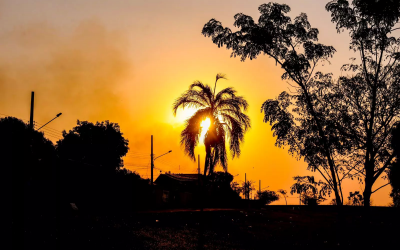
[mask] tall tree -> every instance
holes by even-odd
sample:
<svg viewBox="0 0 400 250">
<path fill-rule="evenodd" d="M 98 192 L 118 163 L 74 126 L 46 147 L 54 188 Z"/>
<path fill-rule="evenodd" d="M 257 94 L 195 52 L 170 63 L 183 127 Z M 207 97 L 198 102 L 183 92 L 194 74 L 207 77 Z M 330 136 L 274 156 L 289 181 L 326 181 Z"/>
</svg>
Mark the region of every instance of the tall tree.
<svg viewBox="0 0 400 250">
<path fill-rule="evenodd" d="M 63 131 L 63 138 L 57 142 L 56 148 L 61 164 L 61 189 L 63 198 L 70 202 L 74 202 L 78 205 L 90 206 L 97 209 L 100 208 L 99 203 L 109 200 L 113 200 L 116 196 L 115 189 L 119 184 L 115 184 L 116 176 L 123 163 L 122 157 L 128 152 L 128 141 L 123 136 L 117 123 L 112 123 L 108 121 L 92 123 L 78 120 L 77 125 L 68 132 Z M 113 202 L 107 202 L 108 205 Z"/>
<path fill-rule="evenodd" d="M 55 153 L 55 148 L 52 142 L 44 137 L 43 133 L 29 128 L 29 125 L 24 123 L 23 121 L 13 117 L 7 117 L 3 118 L 0 118 L 0 149 L 4 154 L 2 158 L 2 164 L 4 167 L 3 182 L 7 183 L 13 179 L 13 183 L 28 184 L 21 181 L 24 180 L 30 182 L 39 180 L 41 181 L 48 180 L 53 177 L 56 154 Z"/>
<path fill-rule="evenodd" d="M 52 142 L 44 137 L 42 133 L 32 129 L 21 120 L 13 117 L 0 118 L 0 141 L 1 163 L 1 170 L 0 179 L 3 185 L 2 199 L 6 210 L 5 214 L 12 215 L 12 234 L 16 239 L 24 236 L 24 231 L 33 225 L 26 218 L 40 218 L 40 222 L 47 226 L 48 217 L 40 215 L 55 215 L 57 200 L 56 184 L 58 180 L 55 169 L 56 156 L 54 146 Z M 37 230 L 40 232 L 40 228 L 35 225 Z M 40 211 L 36 208 L 40 207 Z"/>
<path fill-rule="evenodd" d="M 234 26 L 240 29 L 234 33 L 228 28 L 223 27 L 219 21 L 212 19 L 203 27 L 202 34 L 211 37 L 213 42 L 220 47 L 225 45 L 228 49 L 232 49 L 232 57 L 240 56 L 243 62 L 247 57 L 252 60 L 261 54 L 265 54 L 272 58 L 284 69 L 283 80 L 291 79 L 295 84 L 296 95 L 291 96 L 284 91 L 277 100 L 267 100 L 262 107 L 265 117 L 264 121 L 273 124 L 274 133 L 277 137 L 276 146 L 289 145 L 291 154 L 297 153 L 300 157 L 304 157 L 312 171 L 319 171 L 326 181 L 334 191 L 338 204 L 342 204 L 343 199 L 338 174 L 339 169 L 334 160 L 335 150 L 330 142 L 330 131 L 326 131 L 325 116 L 316 107 L 316 100 L 312 93 L 316 84 L 314 80 L 314 71 L 318 63 L 328 60 L 334 54 L 335 50 L 332 46 L 327 46 L 317 43 L 319 30 L 312 28 L 307 19 L 307 15 L 303 13 L 292 21 L 286 14 L 290 11 L 290 7 L 284 4 L 270 3 L 262 4 L 259 8 L 261 15 L 257 23 L 249 16 L 239 13 L 234 16 Z M 300 117 L 300 125 L 295 124 L 294 116 L 288 110 L 294 97 Z"/>
<path fill-rule="evenodd" d="M 172 108 L 175 116 L 179 108 L 193 107 L 198 109 L 195 114 L 186 121 L 185 129 L 181 133 L 181 143 L 184 147 L 185 153 L 194 160 L 197 160 L 193 149 L 198 145 L 201 133 L 201 122 L 209 118 L 211 124 L 204 138 L 204 143 L 206 150 L 206 155 L 204 171 L 204 175 L 213 173 L 216 165 L 220 164 L 225 171 L 227 171 L 227 157 L 226 142 L 229 142 L 229 148 L 233 159 L 235 156 L 239 157 L 241 152 L 240 144 L 244 142 L 244 134 L 250 127 L 250 118 L 244 112 L 248 107 L 247 101 L 241 96 L 237 96 L 235 90 L 230 87 L 224 89 L 216 93 L 217 80 L 226 78 L 221 74 L 217 74 L 214 89 L 209 86 L 197 81 L 190 85 L 188 90 L 183 93 L 174 103 Z"/>
<path fill-rule="evenodd" d="M 325 8 L 330 12 L 338 32 L 348 30 L 351 40 L 349 48 L 359 54 L 359 58 L 353 60 L 350 64 L 344 65 L 343 70 L 348 74 L 340 78 L 335 91 L 340 99 L 334 102 L 340 112 L 337 126 L 342 134 L 352 139 L 351 152 L 344 158 L 355 172 L 354 176 L 363 179 L 364 187 L 364 206 L 370 206 L 371 194 L 382 188 L 380 187 L 373 190 L 373 186 L 377 179 L 386 173 L 396 154 L 390 149 L 390 134 L 396 122 L 400 117 L 400 37 L 394 35 L 400 16 L 400 2 L 393 0 L 353 0 L 351 4 L 346 0 L 336 0 L 328 3 Z"/>
<path fill-rule="evenodd" d="M 115 172 L 121 167 L 123 162 L 122 158 L 128 151 L 128 140 L 123 137 L 118 124 L 107 121 L 103 122 L 98 122 L 94 124 L 86 121 L 78 121 L 76 126 L 68 132 L 63 131 L 63 139 L 57 142 L 57 151 L 61 160 L 73 163 L 96 167 L 94 171 L 110 172 Z"/>
<path fill-rule="evenodd" d="M 203 27 L 203 34 L 211 37 L 218 46 L 225 45 L 233 50 L 232 56 L 241 56 L 242 60 L 255 58 L 261 53 L 269 55 L 285 70 L 282 79 L 291 79 L 294 83 L 294 95 L 284 92 L 275 100 L 267 100 L 261 108 L 265 115 L 264 122 L 270 122 L 277 138 L 276 146 L 289 145 L 291 154 L 295 154 L 307 161 L 310 170 L 319 172 L 334 192 L 338 206 L 342 204 L 343 198 L 341 186 L 345 178 L 358 178 L 365 184 L 364 193 L 365 205 L 369 207 L 371 194 L 379 189 L 372 191 L 373 184 L 387 169 L 394 157 L 388 146 L 390 129 L 399 118 L 400 104 L 399 71 L 398 61 L 400 57 L 399 48 L 400 39 L 391 36 L 399 17 L 399 2 L 388 0 L 372 0 L 364 1 L 354 0 L 351 5 L 346 0 L 330 1 L 325 8 L 332 13 L 332 21 L 336 23 L 338 32 L 348 29 L 351 39 L 350 48 L 360 54 L 360 58 L 341 68 L 348 74 L 335 82 L 330 74 L 314 73 L 316 66 L 333 55 L 334 48 L 316 43 L 318 30 L 311 28 L 304 13 L 294 19 L 294 23 L 286 14 L 291 10 L 288 6 L 272 3 L 260 5 L 261 15 L 257 24 L 251 17 L 241 14 L 235 15 L 235 24 L 241 30 L 234 32 L 224 27 L 217 21 L 212 19 Z"/>
</svg>

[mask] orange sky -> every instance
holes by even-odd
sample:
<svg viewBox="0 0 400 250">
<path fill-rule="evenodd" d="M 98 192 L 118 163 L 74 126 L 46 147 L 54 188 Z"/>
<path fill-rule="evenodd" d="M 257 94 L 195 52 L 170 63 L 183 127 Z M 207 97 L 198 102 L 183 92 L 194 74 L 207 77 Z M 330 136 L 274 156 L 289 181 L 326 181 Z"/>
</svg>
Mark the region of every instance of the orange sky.
<svg viewBox="0 0 400 250">
<path fill-rule="evenodd" d="M 247 99 L 250 105 L 248 114 L 252 121 L 252 128 L 246 135 L 241 157 L 229 162 L 228 168 L 238 182 L 243 181 L 245 172 L 248 179 L 255 181 L 258 189 L 258 179 L 262 184 L 262 188 L 288 190 L 293 183 L 293 175 L 311 175 L 303 161 L 297 161 L 288 154 L 286 149 L 277 148 L 269 125 L 262 122 L 263 116 L 260 112 L 261 105 L 266 99 L 274 98 L 281 92 L 288 89 L 289 85 L 280 78 L 282 71 L 273 60 L 264 56 L 252 61 L 240 62 L 240 58 L 230 58 L 230 51 L 218 47 L 201 35 L 202 26 L 213 17 L 232 28 L 233 17 L 238 11 L 258 18 L 258 6 L 266 1 L 244 0 L 163 1 L 159 0 L 134 1 L 130 0 L 68 0 L 0 0 L 0 116 L 10 115 L 29 120 L 30 91 L 35 91 L 35 121 L 44 124 L 60 112 L 64 114 L 46 127 L 44 134 L 54 141 L 61 137 L 61 130 L 72 128 L 78 119 L 94 122 L 108 119 L 119 124 L 123 133 L 129 139 L 130 153 L 125 159 L 128 169 L 134 170 L 149 178 L 150 136 L 154 134 L 154 152 L 159 155 L 172 149 L 172 153 L 156 160 L 155 166 L 164 171 L 188 173 L 196 171 L 197 164 L 184 155 L 179 143 L 183 122 L 191 112 L 179 110 L 177 117 L 173 116 L 171 108 L 173 101 L 196 79 L 212 85 L 216 74 L 220 72 L 227 75 L 228 80 L 220 80 L 216 90 L 231 86 Z M 337 34 L 324 7 L 328 1 L 314 0 L 275 1 L 290 5 L 292 18 L 302 12 L 307 13 L 311 24 L 320 30 L 320 42 L 335 47 L 338 51 L 330 64 L 325 65 L 321 70 L 339 75 L 339 69 L 352 55 L 348 48 L 349 39 L 346 34 Z M 391 187 L 387 186 L 372 195 L 373 205 L 386 205 L 391 201 L 389 194 Z M 362 190 L 358 183 L 346 182 L 344 189 L 345 197 L 351 191 Z M 204 165 L 204 146 L 197 149 Z M 288 198 L 288 204 L 298 204 L 298 198 Z M 386 182 L 380 179 L 375 187 Z M 273 204 L 285 204 L 283 199 Z"/>
</svg>

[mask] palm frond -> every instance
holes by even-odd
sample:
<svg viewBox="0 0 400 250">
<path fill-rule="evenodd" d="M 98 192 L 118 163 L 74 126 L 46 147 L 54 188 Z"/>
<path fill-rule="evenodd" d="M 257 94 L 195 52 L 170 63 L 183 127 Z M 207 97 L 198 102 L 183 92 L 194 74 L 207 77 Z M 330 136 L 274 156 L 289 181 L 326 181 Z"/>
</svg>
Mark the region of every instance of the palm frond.
<svg viewBox="0 0 400 250">
<path fill-rule="evenodd" d="M 235 109 L 241 112 L 242 108 L 244 110 L 242 111 L 247 111 L 249 105 L 248 104 L 246 100 L 241 96 L 233 96 L 230 98 L 223 98 L 221 97 L 219 101 L 216 103 L 215 104 L 216 109 Z"/>
<path fill-rule="evenodd" d="M 210 106 L 209 102 L 202 92 L 196 90 L 190 89 L 186 91 L 181 95 L 181 96 L 177 98 L 173 104 L 173 113 L 175 116 L 179 107 L 183 108 L 183 109 L 187 107 L 201 108 L 205 108 L 209 106 Z"/>
<path fill-rule="evenodd" d="M 224 109 L 220 110 L 219 114 L 224 122 L 228 123 L 230 127 L 230 120 L 233 119 L 237 120 L 237 123 L 242 124 L 240 125 L 244 128 L 244 132 L 251 128 L 251 124 L 249 116 L 239 111 L 231 109 Z"/>
<path fill-rule="evenodd" d="M 228 126 L 228 133 L 230 148 L 230 150 L 232 154 L 232 159 L 236 156 L 238 156 L 239 157 L 241 153 L 240 144 L 244 142 L 244 133 L 246 132 L 245 125 L 233 117 L 229 115 L 225 114 L 220 115 L 222 116 Z"/>
<path fill-rule="evenodd" d="M 236 92 L 237 91 L 232 88 L 233 87 L 229 87 L 224 89 L 219 92 L 218 93 L 215 98 L 215 103 L 217 104 L 221 99 L 222 98 L 227 95 L 227 96 L 231 98 L 235 97 Z"/>
<path fill-rule="evenodd" d="M 172 108 L 175 116 L 178 108 L 193 107 L 199 109 L 193 116 L 186 121 L 185 129 L 181 132 L 181 144 L 184 148 L 186 154 L 195 161 L 194 149 L 198 145 L 201 133 L 201 122 L 208 117 L 211 121 L 211 125 L 205 136 L 204 141 L 206 149 L 206 157 L 204 173 L 212 174 L 216 165 L 220 165 L 227 172 L 227 157 L 226 144 L 229 140 L 229 149 L 233 157 L 239 157 L 241 153 L 240 146 L 244 141 L 244 134 L 251 126 L 249 117 L 244 113 L 248 108 L 248 102 L 241 96 L 236 96 L 236 91 L 231 86 L 222 90 L 214 96 L 215 86 L 213 90 L 209 85 L 206 85 L 199 81 L 196 81 L 190 85 L 188 90 L 181 95 L 174 103 Z M 226 79 L 225 74 L 217 74 L 215 85 L 219 79 Z"/>
<path fill-rule="evenodd" d="M 216 76 L 216 81 L 218 81 L 220 79 L 227 79 L 226 76 L 226 74 L 220 73 L 219 72 Z"/>
<path fill-rule="evenodd" d="M 210 86 L 206 85 L 199 81 L 195 81 L 194 83 L 189 86 L 189 89 L 193 89 L 197 87 L 200 88 L 201 92 L 200 90 L 201 95 L 205 96 L 208 100 L 208 102 L 210 105 L 213 101 L 213 94 Z"/>
</svg>

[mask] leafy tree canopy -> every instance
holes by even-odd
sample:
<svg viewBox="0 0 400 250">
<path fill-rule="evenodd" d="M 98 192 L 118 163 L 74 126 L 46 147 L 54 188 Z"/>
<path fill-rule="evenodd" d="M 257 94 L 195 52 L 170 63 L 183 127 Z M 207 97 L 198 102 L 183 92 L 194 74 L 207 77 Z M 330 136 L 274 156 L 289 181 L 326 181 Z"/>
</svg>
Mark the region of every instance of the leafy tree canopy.
<svg viewBox="0 0 400 250">
<path fill-rule="evenodd" d="M 310 170 L 319 172 L 328 186 L 333 190 L 338 206 L 343 203 L 342 182 L 348 178 L 358 178 L 364 185 L 364 194 L 366 207 L 370 204 L 370 195 L 380 189 L 372 190 L 375 181 L 387 171 L 394 158 L 394 154 L 390 147 L 389 135 L 395 122 L 400 119 L 400 67 L 399 60 L 400 40 L 393 31 L 400 29 L 397 25 L 400 17 L 400 2 L 393 0 L 354 0 L 350 3 L 346 0 L 333 0 L 326 5 L 338 32 L 348 31 L 350 36 L 350 48 L 360 55 L 342 67 L 344 74 L 337 80 L 333 79 L 332 75 L 316 72 L 316 67 L 331 58 L 336 50 L 332 47 L 318 43 L 318 30 L 311 27 L 306 14 L 302 13 L 292 20 L 288 15 L 290 9 L 288 5 L 275 3 L 262 4 L 259 8 L 260 16 L 257 23 L 253 18 L 242 13 L 236 14 L 234 24 L 239 30 L 234 32 L 213 18 L 205 24 L 202 31 L 203 35 L 210 37 L 214 43 L 232 50 L 232 57 L 240 56 L 242 60 L 253 59 L 262 54 L 272 57 L 284 71 L 281 79 L 293 81 L 291 93 L 283 92 L 274 100 L 267 100 L 262 106 L 261 111 L 265 113 L 264 120 L 272 125 L 277 147 L 289 146 L 289 153 L 305 159 Z"/>
<path fill-rule="evenodd" d="M 68 132 L 63 131 L 63 139 L 57 142 L 57 151 L 59 156 L 64 162 L 68 162 L 71 164 L 86 166 L 86 168 L 92 167 L 95 171 L 104 172 L 114 172 L 122 166 L 122 158 L 128 151 L 128 140 L 124 138 L 117 123 L 112 123 L 108 121 L 98 122 L 94 124 L 86 121 L 78 121 L 76 126 Z"/>
<path fill-rule="evenodd" d="M 25 176 L 27 179 L 41 179 L 49 177 L 53 172 L 55 160 L 55 149 L 53 143 L 44 137 L 43 133 L 30 129 L 29 125 L 24 123 L 23 121 L 14 117 L 6 117 L 0 119 L 0 146 L 3 157 L 2 157 L 4 169 L 7 171 L 3 176 L 5 181 L 9 181 L 11 176 L 14 181 Z"/>
<path fill-rule="evenodd" d="M 257 196 L 258 198 L 262 203 L 263 204 L 267 205 L 275 201 L 279 200 L 280 197 L 279 196 L 276 192 L 267 190 L 263 190 L 265 191 L 257 191 Z"/>
<path fill-rule="evenodd" d="M 301 201 L 305 204 L 309 204 L 312 200 L 317 204 L 325 200 L 325 196 L 328 195 L 330 196 L 331 192 L 330 188 L 325 182 L 321 181 L 315 181 L 314 176 L 297 176 L 292 178 L 297 182 L 291 186 L 291 190 L 290 192 L 291 194 L 298 193 L 301 197 Z"/>
</svg>

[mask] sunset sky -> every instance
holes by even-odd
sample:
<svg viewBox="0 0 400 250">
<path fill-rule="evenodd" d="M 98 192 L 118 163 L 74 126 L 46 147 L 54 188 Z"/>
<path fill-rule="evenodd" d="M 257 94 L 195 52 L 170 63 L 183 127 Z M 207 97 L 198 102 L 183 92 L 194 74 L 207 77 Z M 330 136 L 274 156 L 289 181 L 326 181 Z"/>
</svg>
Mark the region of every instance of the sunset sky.
<svg viewBox="0 0 400 250">
<path fill-rule="evenodd" d="M 35 121 L 39 124 L 44 124 L 60 112 L 64 113 L 44 129 L 44 134 L 54 142 L 61 138 L 61 131 L 71 129 L 79 119 L 92 122 L 108 120 L 119 124 L 124 135 L 129 141 L 130 150 L 125 160 L 126 167 L 139 173 L 144 177 L 150 177 L 150 136 L 154 135 L 154 152 L 158 156 L 172 149 L 172 153 L 155 160 L 155 168 L 176 173 L 193 173 L 197 171 L 197 162 L 192 161 L 184 154 L 179 142 L 185 119 L 192 114 L 194 110 L 179 110 L 175 118 L 172 112 L 172 103 L 195 79 L 213 85 L 216 73 L 225 73 L 228 79 L 218 81 L 217 90 L 232 86 L 248 101 L 252 128 L 246 135 L 240 158 L 229 161 L 228 169 L 238 183 L 243 181 L 246 172 L 247 179 L 255 181 L 257 189 L 259 179 L 263 187 L 271 190 L 288 189 L 294 182 L 292 177 L 298 175 L 312 175 L 303 160 L 298 161 L 289 155 L 286 149 L 277 148 L 269 124 L 263 123 L 263 115 L 260 111 L 261 104 L 268 99 L 273 99 L 291 86 L 281 79 L 282 71 L 270 57 L 261 56 L 255 60 L 243 62 L 230 56 L 231 51 L 216 46 L 210 39 L 201 35 L 202 26 L 213 17 L 233 29 L 234 14 L 242 12 L 257 20 L 259 16 L 258 6 L 268 1 L 250 0 L 170 0 L 166 1 L 158 0 L 0 0 L 0 118 L 8 115 L 29 120 L 30 97 L 31 91 L 35 92 Z M 325 7 L 327 0 L 274 0 L 276 2 L 288 4 L 291 8 L 290 16 L 294 18 L 302 12 L 306 13 L 312 26 L 320 30 L 319 41 L 324 44 L 334 46 L 337 51 L 330 64 L 325 64 L 320 70 L 334 73 L 335 78 L 340 76 L 340 68 L 352 55 L 348 48 L 349 38 L 347 34 L 338 34 Z M 372 195 L 373 205 L 387 206 L 391 201 L 389 185 Z M 348 181 L 344 183 L 344 197 L 351 191 L 363 191 L 360 183 Z M 203 169 L 205 151 L 203 145 L 195 151 L 200 154 Z M 295 194 L 288 199 L 288 204 L 299 204 Z M 385 184 L 385 180 L 378 180 L 373 189 Z M 272 204 L 285 204 L 283 199 Z M 159 170 L 155 170 L 155 177 L 159 175 Z"/>
</svg>

